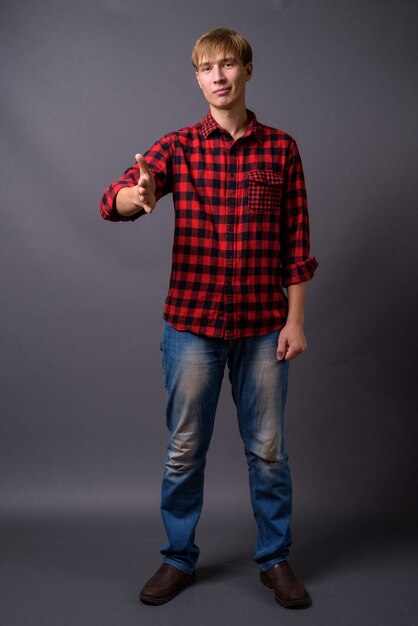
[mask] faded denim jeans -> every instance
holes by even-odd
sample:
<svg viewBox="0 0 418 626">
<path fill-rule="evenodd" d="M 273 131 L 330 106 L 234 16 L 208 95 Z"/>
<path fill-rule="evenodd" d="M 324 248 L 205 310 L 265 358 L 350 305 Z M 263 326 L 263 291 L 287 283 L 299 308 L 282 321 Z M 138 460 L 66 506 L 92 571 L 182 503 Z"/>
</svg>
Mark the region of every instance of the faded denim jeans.
<svg viewBox="0 0 418 626">
<path fill-rule="evenodd" d="M 291 515 L 291 477 L 284 448 L 283 425 L 289 362 L 277 360 L 276 353 L 279 330 L 264 336 L 240 339 L 234 341 L 206 337 L 175 329 L 165 321 L 162 338 L 163 368 L 168 398 L 166 418 L 169 431 L 168 453 L 164 468 L 162 488 L 161 512 L 168 539 L 161 549 L 164 561 L 187 573 L 192 573 L 200 552 L 194 541 L 196 527 L 202 510 L 204 473 L 206 458 L 213 430 L 215 414 L 226 363 L 228 365 L 233 397 L 237 410 L 240 433 L 243 441 L 248 465 L 251 501 L 257 526 L 256 550 L 254 559 L 264 571 L 288 556 L 291 539 L 290 523 Z"/>
</svg>

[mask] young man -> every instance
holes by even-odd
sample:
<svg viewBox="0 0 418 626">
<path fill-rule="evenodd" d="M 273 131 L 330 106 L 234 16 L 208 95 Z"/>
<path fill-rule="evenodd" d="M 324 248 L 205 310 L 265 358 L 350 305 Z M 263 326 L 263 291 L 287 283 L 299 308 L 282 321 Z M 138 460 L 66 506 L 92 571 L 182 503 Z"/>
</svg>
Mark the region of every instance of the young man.
<svg viewBox="0 0 418 626">
<path fill-rule="evenodd" d="M 169 134 L 158 141 L 126 171 L 122 177 L 106 189 L 100 208 L 105 220 L 133 220 L 153 211 L 159 198 L 172 192 L 175 210 L 175 230 L 171 279 L 164 309 L 164 325 L 162 343 L 164 376 L 168 393 L 167 422 L 170 434 L 162 488 L 161 513 L 169 541 L 162 546 L 163 564 L 140 592 L 142 602 L 159 605 L 172 599 L 183 587 L 192 582 L 199 551 L 193 540 L 203 501 L 203 475 L 224 369 L 227 364 L 248 464 L 251 499 L 257 526 L 255 561 L 259 564 L 261 582 L 274 590 L 276 601 L 286 607 L 309 606 L 309 595 L 287 562 L 291 537 L 291 479 L 282 435 L 289 363 L 307 348 L 303 329 L 306 282 L 313 276 L 318 261 L 309 254 L 309 228 L 302 166 L 295 140 L 282 131 L 262 125 L 245 105 L 245 90 L 253 71 L 251 45 L 237 32 L 219 28 L 200 37 L 191 53 L 197 80 L 210 109 L 206 117 L 197 124 Z"/>
</svg>

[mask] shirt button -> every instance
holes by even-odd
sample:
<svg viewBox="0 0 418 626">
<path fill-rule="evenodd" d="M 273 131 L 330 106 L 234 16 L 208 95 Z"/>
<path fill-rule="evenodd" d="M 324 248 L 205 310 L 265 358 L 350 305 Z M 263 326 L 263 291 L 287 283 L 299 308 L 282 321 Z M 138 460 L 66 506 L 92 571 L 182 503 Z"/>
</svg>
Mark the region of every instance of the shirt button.
<svg viewBox="0 0 418 626">
<path fill-rule="evenodd" d="M 228 228 L 228 232 L 231 232 L 229 233 L 233 232 L 234 228 L 233 230 L 233 226 L 229 226 Z"/>
</svg>

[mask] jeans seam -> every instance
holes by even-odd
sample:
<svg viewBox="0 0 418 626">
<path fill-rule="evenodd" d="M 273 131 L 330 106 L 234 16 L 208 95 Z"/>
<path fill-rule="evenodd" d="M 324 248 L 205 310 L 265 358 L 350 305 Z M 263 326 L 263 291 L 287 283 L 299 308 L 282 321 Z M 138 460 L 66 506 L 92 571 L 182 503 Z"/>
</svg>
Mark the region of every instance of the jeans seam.
<svg viewBox="0 0 418 626">
<path fill-rule="evenodd" d="M 265 529 L 264 523 L 257 505 L 256 502 L 255 483 L 257 479 L 255 475 L 257 469 L 249 466 L 251 499 L 253 504 L 253 509 L 260 537 L 262 540 L 262 544 L 265 545 L 266 534 Z"/>
</svg>

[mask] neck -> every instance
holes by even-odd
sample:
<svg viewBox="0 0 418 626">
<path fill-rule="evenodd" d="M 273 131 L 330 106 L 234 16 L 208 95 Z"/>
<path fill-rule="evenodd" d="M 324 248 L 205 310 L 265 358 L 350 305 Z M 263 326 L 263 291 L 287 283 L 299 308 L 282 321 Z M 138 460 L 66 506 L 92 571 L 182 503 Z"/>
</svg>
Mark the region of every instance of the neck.
<svg viewBox="0 0 418 626">
<path fill-rule="evenodd" d="M 229 132 L 234 139 L 237 139 L 245 133 L 248 125 L 248 118 L 245 103 L 235 109 L 221 109 L 210 106 L 210 110 L 212 115 L 218 124 L 228 132 Z"/>
</svg>

